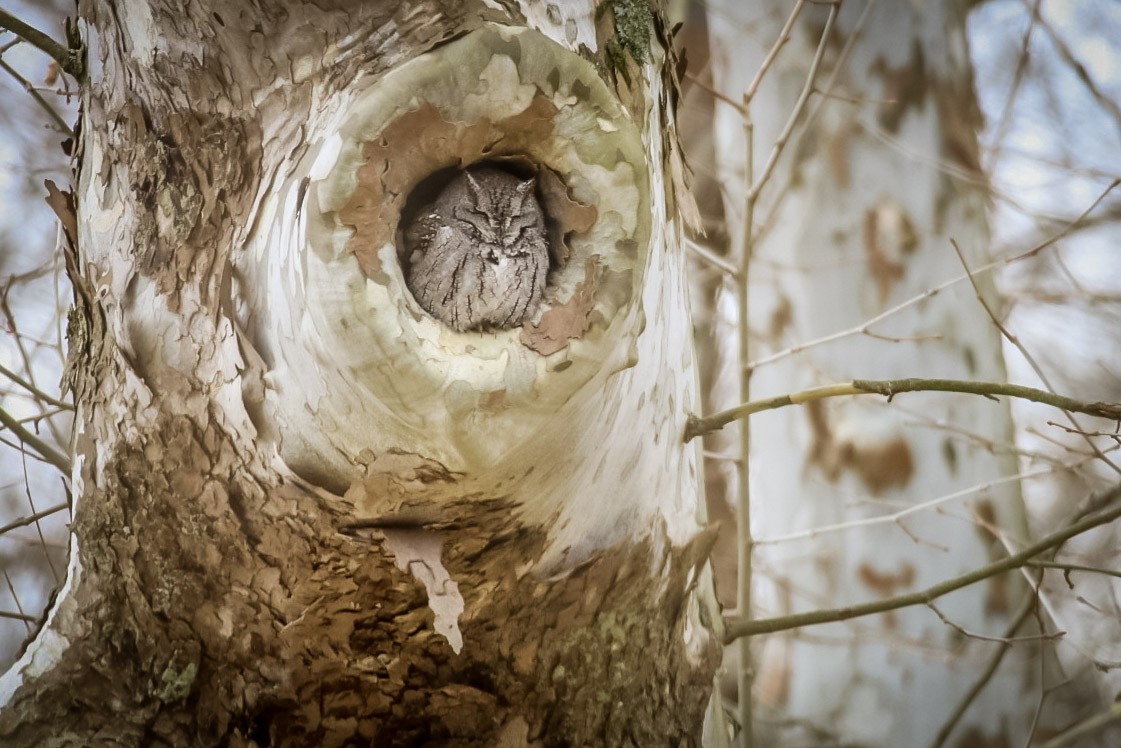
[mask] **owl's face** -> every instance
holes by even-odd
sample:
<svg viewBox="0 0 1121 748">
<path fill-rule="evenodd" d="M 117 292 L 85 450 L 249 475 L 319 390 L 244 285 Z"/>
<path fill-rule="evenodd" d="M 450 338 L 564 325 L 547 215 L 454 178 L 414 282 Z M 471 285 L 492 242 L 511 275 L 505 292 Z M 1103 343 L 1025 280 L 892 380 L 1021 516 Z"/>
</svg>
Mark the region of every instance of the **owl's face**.
<svg viewBox="0 0 1121 748">
<path fill-rule="evenodd" d="M 481 245 L 485 255 L 494 262 L 501 256 L 514 257 L 527 255 L 541 239 L 543 224 L 541 213 L 533 194 L 534 183 L 532 179 L 521 181 L 512 178 L 501 182 L 493 181 L 483 182 L 466 171 L 470 195 L 466 204 L 458 206 L 454 211 L 464 230 L 473 241 Z"/>
<path fill-rule="evenodd" d="M 422 309 L 459 332 L 484 329 L 504 330 L 519 326 L 533 316 L 542 301 L 550 267 L 549 249 L 545 231 L 545 214 L 534 194 L 535 180 L 524 180 L 501 168 L 485 164 L 470 167 L 453 178 L 427 209 L 415 216 L 403 235 L 410 253 L 405 284 Z"/>
</svg>

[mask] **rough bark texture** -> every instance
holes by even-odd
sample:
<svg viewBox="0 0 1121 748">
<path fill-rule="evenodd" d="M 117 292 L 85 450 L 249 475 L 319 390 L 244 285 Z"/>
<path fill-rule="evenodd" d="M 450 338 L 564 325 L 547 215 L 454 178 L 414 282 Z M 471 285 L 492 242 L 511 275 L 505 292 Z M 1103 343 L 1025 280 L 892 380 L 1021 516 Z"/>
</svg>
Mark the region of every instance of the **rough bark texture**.
<svg viewBox="0 0 1121 748">
<path fill-rule="evenodd" d="M 673 188 L 653 192 L 651 244 L 625 248 L 637 261 L 634 298 L 621 300 L 621 358 L 585 382 L 552 432 L 540 427 L 553 452 L 523 451 L 479 479 L 475 453 L 457 444 L 439 456 L 348 440 L 350 475 L 304 463 L 292 469 L 265 393 L 286 397 L 281 360 L 318 372 L 331 361 L 321 350 L 283 351 L 246 324 L 284 308 L 276 297 L 257 302 L 245 287 L 261 224 L 287 196 L 280 187 L 303 184 L 282 225 L 294 233 L 304 228 L 307 153 L 315 134 L 329 128 L 321 101 L 490 22 L 535 27 L 585 54 L 621 97 L 649 149 L 647 164 L 634 167 L 661 187 L 664 127 L 672 128 L 671 94 L 658 92 L 658 70 L 619 53 L 621 40 L 655 46 L 652 26 L 618 31 L 608 13 L 574 3 L 546 14 L 457 2 L 287 4 L 263 7 L 201 2 L 80 4 L 89 55 L 77 189 L 77 306 L 71 318 L 71 382 L 77 401 L 74 542 L 69 577 L 42 633 L 0 685 L 0 740 L 6 745 L 696 745 L 717 656 L 711 609 L 704 607 L 708 538 L 695 522 L 696 463 L 678 439 L 694 388 L 688 343 L 669 323 L 687 325 L 679 260 L 668 252 L 680 227 L 665 213 Z M 504 391 L 480 394 L 476 407 L 499 413 L 534 402 L 528 395 L 511 405 Z M 568 506 L 607 508 L 603 526 L 564 514 Z M 605 403 L 640 416 L 632 426 L 604 422 Z M 299 408 L 322 413 L 332 393 L 301 399 Z M 456 412 L 459 380 L 445 384 L 449 413 Z M 568 494 L 555 473 L 580 471 Z M 599 334 L 595 318 L 571 337 Z M 599 419 L 599 432 L 569 434 Z"/>
</svg>

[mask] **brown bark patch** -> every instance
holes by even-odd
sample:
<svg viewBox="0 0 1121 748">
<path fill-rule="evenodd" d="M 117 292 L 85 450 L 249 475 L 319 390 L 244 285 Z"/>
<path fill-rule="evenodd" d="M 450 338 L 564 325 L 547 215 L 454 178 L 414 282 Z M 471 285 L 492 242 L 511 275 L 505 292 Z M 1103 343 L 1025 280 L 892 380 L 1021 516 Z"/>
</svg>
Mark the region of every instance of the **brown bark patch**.
<svg viewBox="0 0 1121 748">
<path fill-rule="evenodd" d="M 77 219 L 73 192 L 60 190 L 53 180 L 48 179 L 43 182 L 48 191 L 48 195 L 45 201 L 58 218 L 63 228 L 70 247 L 77 247 Z"/>
<path fill-rule="evenodd" d="M 904 563 L 896 573 L 878 571 L 865 561 L 858 566 L 858 578 L 862 584 L 882 596 L 887 597 L 892 596 L 908 589 L 913 585 L 916 577 L 915 568 L 909 563 Z"/>
<path fill-rule="evenodd" d="M 663 540 L 609 548 L 569 573 L 539 578 L 530 571 L 544 549 L 545 532 L 520 526 L 510 505 L 500 500 L 443 505 L 443 563 L 463 594 L 463 651 L 456 656 L 435 624 L 425 589 L 410 569 L 401 569 L 374 532 L 368 538 L 340 531 L 351 518 L 338 503 L 289 485 L 264 485 L 264 474 L 248 469 L 222 430 L 171 417 L 132 444 L 122 444 L 78 509 L 85 591 L 68 597 L 71 644 L 60 663 L 0 715 L 0 741 L 15 746 L 45 744 L 47 736 L 69 735 L 77 745 L 104 740 L 129 745 L 401 746 L 567 745 L 699 745 L 702 719 L 719 653 L 711 634 L 693 661 L 684 646 L 691 580 L 708 549 L 708 536 L 681 550 Z M 384 457 L 422 486 L 447 479 L 446 471 L 407 454 Z"/>
<path fill-rule="evenodd" d="M 393 516 L 396 522 L 414 518 L 417 511 L 430 516 L 435 510 L 432 506 L 443 496 L 455 493 L 461 475 L 453 472 L 437 461 L 396 449 L 377 455 L 365 450 L 360 457 L 364 467 L 365 476 L 348 487 L 344 498 L 353 504 L 356 516 L 362 518 L 386 518 Z M 426 512 L 422 509 L 426 506 L 430 507 Z"/>
<path fill-rule="evenodd" d="M 570 300 L 566 303 L 552 306 L 544 312 L 538 322 L 524 325 L 521 332 L 521 343 L 544 356 L 557 352 L 566 347 L 570 339 L 580 338 L 591 325 L 591 314 L 595 304 L 596 291 L 602 271 L 595 258 L 588 258 L 585 267 L 585 280 L 577 285 Z"/>
<path fill-rule="evenodd" d="M 880 572 L 864 561 L 858 567 L 857 572 L 859 581 L 865 586 L 876 592 L 879 596 L 885 598 L 893 596 L 912 587 L 916 578 L 915 568 L 909 563 L 903 563 L 897 573 Z M 895 627 L 897 622 L 895 611 L 887 611 L 883 613 L 884 627 L 891 629 Z"/>
<path fill-rule="evenodd" d="M 522 155 L 530 150 L 533 144 L 547 141 L 552 135 L 552 120 L 558 110 L 548 99 L 538 94 L 523 112 L 497 122 L 484 118 L 472 123 L 460 122 L 430 103 L 402 115 L 385 127 L 378 138 L 364 144 L 365 163 L 356 171 L 357 186 L 350 200 L 339 212 L 340 220 L 356 229 L 348 245 L 366 276 L 377 278 L 383 272 L 377 252 L 386 244 L 395 243 L 400 251 L 404 244 L 395 241 L 406 200 L 424 179 L 441 170 L 467 165 L 480 160 Z M 547 204 L 546 209 L 551 212 L 553 206 Z"/>
<path fill-rule="evenodd" d="M 913 476 L 914 466 L 911 449 L 907 441 L 901 436 L 889 441 L 862 445 L 853 443 L 851 447 L 842 449 L 845 460 L 856 472 L 867 489 L 875 495 L 881 495 L 890 489 L 905 487 Z"/>
<path fill-rule="evenodd" d="M 850 186 L 851 180 L 851 169 L 849 161 L 849 145 L 851 140 L 852 132 L 850 128 L 842 128 L 828 136 L 825 154 L 835 186 L 839 189 L 844 189 Z"/>
<path fill-rule="evenodd" d="M 140 271 L 154 279 L 173 311 L 178 309 L 181 285 L 203 282 L 202 301 L 210 300 L 210 287 L 205 284 L 214 278 L 213 268 L 223 265 L 233 244 L 233 234 L 249 210 L 255 183 L 259 178 L 260 132 L 251 121 L 193 111 L 169 113 L 161 129 L 156 129 L 151 117 L 134 105 L 127 107 L 117 124 L 128 132 L 133 198 L 141 211 L 134 235 Z"/>
<path fill-rule="evenodd" d="M 928 83 L 924 52 L 917 39 L 912 46 L 911 58 L 900 67 L 890 67 L 884 58 L 877 58 L 870 68 L 871 73 L 880 77 L 882 81 L 881 103 L 877 115 L 879 125 L 888 132 L 894 134 L 898 133 L 903 118 L 909 109 L 921 107 L 927 92 Z"/>
<path fill-rule="evenodd" d="M 852 471 L 873 495 L 881 495 L 889 490 L 907 486 L 914 475 L 915 467 L 911 448 L 902 433 L 875 440 L 865 435 L 837 438 L 825 405 L 820 402 L 807 403 L 806 410 L 813 437 L 807 461 L 808 466 L 817 467 L 828 480 L 835 483 L 844 471 Z"/>
<path fill-rule="evenodd" d="M 538 183 L 550 222 L 550 246 L 555 266 L 563 265 L 568 259 L 570 252 L 565 238 L 574 233 L 578 234 L 588 231 L 595 223 L 598 217 L 598 212 L 594 206 L 583 204 L 571 198 L 563 181 L 552 170 L 544 169 L 538 174 Z"/>
<path fill-rule="evenodd" d="M 938 110 L 938 120 L 942 128 L 941 150 L 940 158 L 981 179 L 983 174 L 977 137 L 984 124 L 983 118 L 972 83 L 972 76 L 963 76 L 940 82 L 934 87 L 935 100 Z"/>
<path fill-rule="evenodd" d="M 975 726 L 969 726 L 957 741 L 953 744 L 953 748 L 1011 748 L 1015 745 L 1011 739 L 1006 727 L 1002 727 L 993 734 L 986 733 L 983 728 Z M 1045 740 L 1049 737 L 1042 729 L 1037 731 L 1038 739 Z"/>
<path fill-rule="evenodd" d="M 484 411 L 492 413 L 497 413 L 505 410 L 508 406 L 508 401 L 507 392 L 504 388 L 503 390 L 496 390 L 488 392 L 482 399 L 479 407 Z"/>
<path fill-rule="evenodd" d="M 918 247 L 918 236 L 910 219 L 902 205 L 890 198 L 883 198 L 871 209 L 865 212 L 864 231 L 864 242 L 868 272 L 877 287 L 880 305 L 887 300 L 896 283 L 904 277 L 907 259 Z"/>
<path fill-rule="evenodd" d="M 993 503 L 988 500 L 979 500 L 973 506 L 976 522 L 975 528 L 984 543 L 988 545 L 988 556 L 990 561 L 995 561 L 1004 554 L 1004 548 L 996 541 L 994 531 L 1000 525 Z M 1007 575 L 998 575 L 985 582 L 985 596 L 984 603 L 986 615 L 1008 615 L 1010 611 L 1010 581 Z"/>
<path fill-rule="evenodd" d="M 771 340 L 777 343 L 782 340 L 783 335 L 789 328 L 793 322 L 794 316 L 794 309 L 788 296 L 784 293 L 780 293 L 777 302 L 771 312 L 769 320 L 768 330 Z"/>
<path fill-rule="evenodd" d="M 562 578 L 541 579 L 526 571 L 543 546 L 543 535 L 518 529 L 503 502 L 449 506 L 454 520 L 445 533 L 445 563 L 467 603 L 460 620 L 465 649 L 457 656 L 432 629 L 432 615 L 413 581 L 384 566 L 376 539 L 366 547 L 357 539 L 299 586 L 284 635 L 292 647 L 296 699 L 268 711 L 267 734 L 284 745 L 342 744 L 358 734 L 381 746 L 445 745 L 480 746 L 516 739 L 515 745 L 647 745 L 656 744 L 695 745 L 717 650 L 709 647 L 700 664 L 686 663 L 681 647 L 690 554 L 686 551 L 652 564 L 649 545 L 609 551 Z M 664 579 L 651 579 L 650 568 L 665 568 Z"/>
</svg>

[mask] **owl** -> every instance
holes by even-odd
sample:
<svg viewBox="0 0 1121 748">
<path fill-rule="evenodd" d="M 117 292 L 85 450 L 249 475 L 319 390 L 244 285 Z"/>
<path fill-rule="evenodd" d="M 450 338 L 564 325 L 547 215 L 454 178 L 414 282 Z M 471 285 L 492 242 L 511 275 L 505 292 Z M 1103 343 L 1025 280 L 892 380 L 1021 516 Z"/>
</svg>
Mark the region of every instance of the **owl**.
<svg viewBox="0 0 1121 748">
<path fill-rule="evenodd" d="M 408 254 L 406 284 L 416 300 L 428 313 L 458 332 L 515 328 L 531 317 L 543 298 L 549 261 L 544 212 L 535 194 L 535 179 L 524 180 L 496 166 L 479 165 L 466 168 L 451 180 L 430 205 L 423 208 L 407 226 L 403 234 Z"/>
</svg>

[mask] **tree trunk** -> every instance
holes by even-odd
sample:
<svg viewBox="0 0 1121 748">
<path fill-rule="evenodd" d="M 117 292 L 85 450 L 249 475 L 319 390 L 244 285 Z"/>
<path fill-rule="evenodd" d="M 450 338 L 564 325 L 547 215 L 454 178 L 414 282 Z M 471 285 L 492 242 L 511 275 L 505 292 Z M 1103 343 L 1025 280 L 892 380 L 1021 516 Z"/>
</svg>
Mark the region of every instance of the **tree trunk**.
<svg viewBox="0 0 1121 748">
<path fill-rule="evenodd" d="M 759 183 L 809 74 L 820 38 L 827 36 L 820 67 L 812 95 L 756 204 L 749 292 L 753 400 L 852 378 L 934 377 L 1005 381 L 999 336 L 967 281 L 942 285 L 987 261 L 986 195 L 976 140 L 980 119 L 972 88 L 963 5 L 845 2 L 831 27 L 828 6 L 807 4 L 750 105 L 754 143 L 745 147 L 744 116 L 718 102 L 717 141 L 733 245 L 745 247 L 745 151 L 754 147 L 753 185 Z M 751 450 L 756 617 L 843 606 L 918 590 L 977 567 L 1004 553 L 998 531 L 1025 538 L 1022 503 L 1016 483 L 1002 479 L 1016 473 L 1008 405 L 927 392 L 886 402 L 867 399 L 833 400 L 753 416 Z M 951 627 L 925 606 L 774 635 L 753 643 L 756 732 L 766 745 L 802 741 L 889 746 L 1025 743 L 1042 689 L 1039 642 L 1015 647 L 971 703 L 966 699 L 1023 615 L 1029 591 L 1014 573 L 968 587 L 934 603 Z M 753 6 L 732 1 L 715 3 L 711 36 L 714 75 L 719 91 L 739 102 L 775 41 L 794 4 Z M 892 310 L 932 289 L 942 289 L 936 296 Z M 991 278 L 979 276 L 979 292 L 991 297 Z M 781 352 L 844 331 L 834 341 Z"/>
<path fill-rule="evenodd" d="M 683 285 L 675 189 L 674 62 L 663 23 L 638 2 L 534 4 L 499 12 L 495 3 L 292 3 L 268 8 L 207 2 L 80 4 L 88 67 L 76 191 L 75 311 L 71 314 L 69 382 L 76 395 L 75 519 L 69 574 L 42 632 L 0 684 L 0 737 L 6 745 L 347 745 L 697 745 L 718 651 L 706 558 L 711 536 L 701 531 L 697 455 L 681 438 L 697 390 Z M 398 227 L 455 168 L 483 159 L 532 176 L 551 219 L 553 268 L 543 308 L 518 330 L 457 333 L 425 314 L 404 286 Z"/>
</svg>

